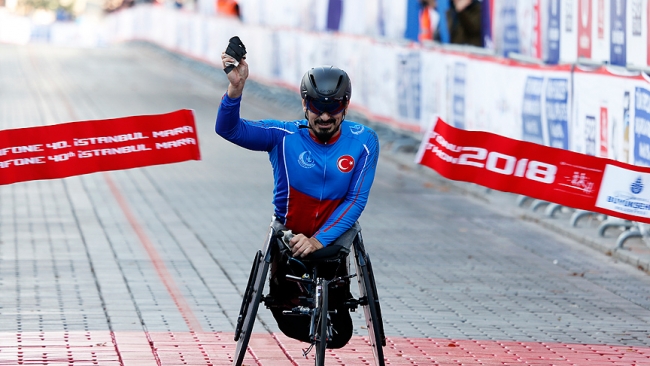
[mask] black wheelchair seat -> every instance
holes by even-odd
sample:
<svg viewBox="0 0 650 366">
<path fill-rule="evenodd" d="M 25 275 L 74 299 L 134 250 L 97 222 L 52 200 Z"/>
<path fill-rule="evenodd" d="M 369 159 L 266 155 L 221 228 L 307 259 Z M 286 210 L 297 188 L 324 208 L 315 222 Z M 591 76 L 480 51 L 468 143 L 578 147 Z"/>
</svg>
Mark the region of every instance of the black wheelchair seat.
<svg viewBox="0 0 650 366">
<path fill-rule="evenodd" d="M 303 259 L 303 262 L 313 263 L 333 261 L 337 261 L 342 259 L 346 257 L 350 252 L 349 248 L 339 245 L 330 245 L 314 252 L 313 252 Z"/>
</svg>

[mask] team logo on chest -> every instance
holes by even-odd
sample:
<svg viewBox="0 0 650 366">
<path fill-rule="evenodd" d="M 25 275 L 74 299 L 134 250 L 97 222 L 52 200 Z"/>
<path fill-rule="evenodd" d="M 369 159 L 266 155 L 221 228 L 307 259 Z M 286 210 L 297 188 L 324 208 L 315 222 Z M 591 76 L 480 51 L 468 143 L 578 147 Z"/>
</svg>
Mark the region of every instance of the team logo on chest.
<svg viewBox="0 0 650 366">
<path fill-rule="evenodd" d="M 364 130 L 364 126 L 359 124 L 355 124 L 349 127 L 352 134 L 358 135 L 362 133 Z"/>
<path fill-rule="evenodd" d="M 298 162 L 301 167 L 306 168 L 311 168 L 315 166 L 315 162 L 312 157 L 310 151 L 304 151 L 299 155 L 298 160 Z"/>
<path fill-rule="evenodd" d="M 354 167 L 355 163 L 354 158 L 348 155 L 340 156 L 337 162 L 337 166 L 340 171 L 344 173 L 350 172 Z"/>
</svg>

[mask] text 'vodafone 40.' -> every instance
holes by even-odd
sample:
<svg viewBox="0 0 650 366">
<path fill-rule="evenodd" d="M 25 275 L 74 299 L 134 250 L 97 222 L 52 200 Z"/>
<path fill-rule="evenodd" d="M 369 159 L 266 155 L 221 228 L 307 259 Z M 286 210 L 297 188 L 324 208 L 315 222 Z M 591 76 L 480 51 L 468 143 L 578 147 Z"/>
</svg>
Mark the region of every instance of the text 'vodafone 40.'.
<svg viewBox="0 0 650 366">
<path fill-rule="evenodd" d="M 118 170 L 201 159 L 193 112 L 189 110 L 180 110 L 171 113 L 155 115 L 134 116 L 112 119 L 75 122 L 52 125 L 0 131 L 0 184 L 9 184 L 23 181 L 60 178 L 102 171 Z"/>
<path fill-rule="evenodd" d="M 516 193 L 578 209 L 582 209 L 636 221 L 650 223 L 650 168 L 637 166 L 609 159 L 592 156 L 524 141 L 515 140 L 491 133 L 479 131 L 468 131 L 455 128 L 438 119 L 432 130 L 425 134 L 416 159 L 417 163 L 430 167 L 448 179 L 470 182 L 501 191 Z"/>
</svg>

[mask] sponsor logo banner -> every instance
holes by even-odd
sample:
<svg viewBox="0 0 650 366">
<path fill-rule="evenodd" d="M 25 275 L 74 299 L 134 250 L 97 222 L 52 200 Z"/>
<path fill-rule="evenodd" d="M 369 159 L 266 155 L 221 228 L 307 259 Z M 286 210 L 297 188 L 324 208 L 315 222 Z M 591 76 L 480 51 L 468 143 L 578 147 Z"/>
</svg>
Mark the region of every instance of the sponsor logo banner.
<svg viewBox="0 0 650 366">
<path fill-rule="evenodd" d="M 635 114 L 634 127 L 634 160 L 636 164 L 650 166 L 650 90 L 642 87 L 636 87 L 634 91 L 634 109 Z"/>
<path fill-rule="evenodd" d="M 523 140 L 539 144 L 544 144 L 543 128 L 542 123 L 542 93 L 544 80 L 542 77 L 528 76 L 524 88 L 524 95 L 522 107 L 522 122 Z"/>
<path fill-rule="evenodd" d="M 452 114 L 454 126 L 462 129 L 466 128 L 465 114 L 466 108 L 466 72 L 467 66 L 465 63 L 457 62 L 454 66 L 453 83 L 452 94 L 453 112 Z"/>
<path fill-rule="evenodd" d="M 592 17 L 591 0 L 579 0 L 578 5 L 578 53 L 578 57 L 592 58 Z"/>
<path fill-rule="evenodd" d="M 650 174 L 647 172 L 639 172 L 612 165 L 607 165 L 604 174 L 600 191 L 597 199 L 596 206 L 600 208 L 606 209 L 644 218 L 650 221 L 650 189 L 647 185 L 650 180 Z"/>
<path fill-rule="evenodd" d="M 570 151 L 512 139 L 482 131 L 467 131 L 455 128 L 438 119 L 431 130 L 425 135 L 416 158 L 417 163 L 430 167 L 448 179 L 470 182 L 497 190 L 515 193 L 572 207 L 642 222 L 650 223 L 650 169 L 632 165 L 613 160 L 591 156 Z"/>
<path fill-rule="evenodd" d="M 189 110 L 180 110 L 168 114 L 137 116 L 112 119 L 75 122 L 52 125 L 0 131 L 0 185 L 32 180 L 61 178 L 101 171 L 120 170 L 146 166 L 172 163 L 190 160 L 201 160 L 193 113 Z"/>
<path fill-rule="evenodd" d="M 626 0 L 615 0 L 610 3 L 610 63 L 614 65 L 625 66 L 627 65 L 626 56 L 626 44 L 627 40 L 626 33 Z"/>
<path fill-rule="evenodd" d="M 517 6 L 522 4 L 515 0 L 505 0 L 501 6 L 500 12 L 500 16 L 503 23 L 502 39 L 501 39 L 503 50 L 503 55 L 507 57 L 510 52 L 521 53 L 520 26 L 518 23 L 517 12 Z"/>
<path fill-rule="evenodd" d="M 568 129 L 569 109 L 569 78 L 549 78 L 546 85 L 545 96 L 546 117 L 548 125 L 549 145 L 553 147 L 569 149 L 568 141 L 569 133 Z"/>
<path fill-rule="evenodd" d="M 560 57 L 561 27 L 560 24 L 560 7 L 561 5 L 559 0 L 551 0 L 547 2 L 548 11 L 547 22 L 546 51 L 547 53 L 546 58 L 546 62 L 550 64 L 558 64 Z"/>
</svg>

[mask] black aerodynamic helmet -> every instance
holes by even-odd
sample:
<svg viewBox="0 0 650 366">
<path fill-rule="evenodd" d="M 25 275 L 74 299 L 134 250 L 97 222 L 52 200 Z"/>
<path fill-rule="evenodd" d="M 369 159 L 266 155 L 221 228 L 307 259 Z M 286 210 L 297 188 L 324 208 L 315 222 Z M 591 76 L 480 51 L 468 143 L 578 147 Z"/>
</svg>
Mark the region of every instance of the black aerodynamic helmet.
<svg viewBox="0 0 650 366">
<path fill-rule="evenodd" d="M 310 98 L 312 100 L 322 103 L 330 103 L 334 101 L 349 102 L 351 95 L 351 82 L 349 77 L 345 71 L 333 66 L 321 66 L 313 68 L 306 72 L 302 79 L 300 89 L 301 97 L 304 99 Z"/>
</svg>

